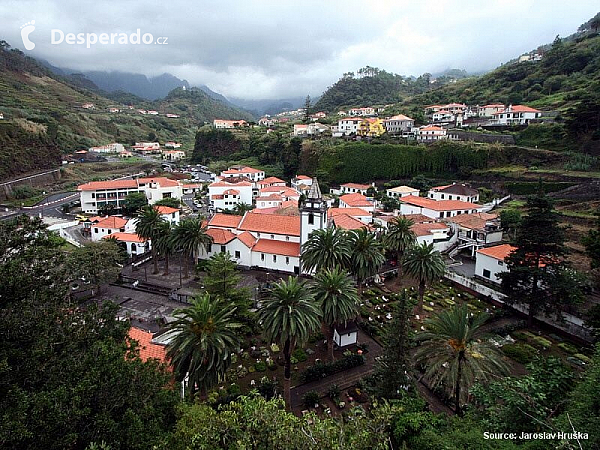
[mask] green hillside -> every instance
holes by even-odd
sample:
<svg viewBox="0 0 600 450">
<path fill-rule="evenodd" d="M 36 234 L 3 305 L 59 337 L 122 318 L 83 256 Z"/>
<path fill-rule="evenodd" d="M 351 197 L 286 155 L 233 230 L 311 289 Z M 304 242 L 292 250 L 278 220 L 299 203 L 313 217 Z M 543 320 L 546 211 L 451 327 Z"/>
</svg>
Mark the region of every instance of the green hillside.
<svg viewBox="0 0 600 450">
<path fill-rule="evenodd" d="M 536 141 L 529 139 L 530 135 L 538 135 L 541 142 L 561 141 L 560 146 L 565 147 L 564 139 L 574 142 L 576 147 L 592 153 L 600 153 L 600 35 L 596 32 L 587 31 L 565 40 L 556 39 L 539 62 L 515 62 L 504 65 L 493 71 L 482 76 L 469 78 L 408 98 L 385 111 L 391 114 L 398 112 L 417 113 L 426 105 L 459 102 L 473 105 L 497 102 L 508 104 L 524 104 L 545 111 L 558 111 L 557 125 L 549 126 L 534 126 L 527 130 L 523 145 L 530 145 Z"/>
<path fill-rule="evenodd" d="M 216 118 L 233 119 L 243 118 L 252 119 L 250 115 L 210 98 L 207 94 L 195 89 L 187 91 L 175 90 L 165 99 L 154 102 L 141 101 L 134 104 L 134 109 L 125 108 L 119 100 L 136 100 L 136 97 L 121 93 L 110 99 L 99 93 L 71 83 L 68 79 L 54 74 L 35 60 L 26 56 L 19 50 L 13 49 L 4 41 L 0 42 L 0 111 L 4 116 L 4 131 L 0 131 L 0 161 L 14 161 L 10 168 L 4 166 L 0 173 L 0 178 L 47 167 L 61 161 L 53 152 L 51 156 L 48 148 L 57 149 L 66 154 L 71 153 L 75 150 L 117 141 L 126 144 L 149 139 L 162 141 L 175 140 L 182 142 L 185 148 L 192 149 L 196 128 Z M 161 115 L 151 116 L 137 113 L 137 108 L 158 110 Z M 81 109 L 83 103 L 94 103 L 94 109 Z M 121 109 L 121 113 L 109 113 L 108 107 L 117 107 Z M 180 118 L 165 118 L 164 113 L 178 114 Z M 30 150 L 23 153 L 25 146 Z"/>
<path fill-rule="evenodd" d="M 325 91 L 319 100 L 314 106 L 314 110 L 332 112 L 349 107 L 358 107 L 389 104 L 399 102 L 405 97 L 423 92 L 429 88 L 431 74 L 425 74 L 416 79 L 408 78 L 379 69 L 367 66 L 356 73 L 351 72 L 345 73 L 343 77 Z"/>
</svg>

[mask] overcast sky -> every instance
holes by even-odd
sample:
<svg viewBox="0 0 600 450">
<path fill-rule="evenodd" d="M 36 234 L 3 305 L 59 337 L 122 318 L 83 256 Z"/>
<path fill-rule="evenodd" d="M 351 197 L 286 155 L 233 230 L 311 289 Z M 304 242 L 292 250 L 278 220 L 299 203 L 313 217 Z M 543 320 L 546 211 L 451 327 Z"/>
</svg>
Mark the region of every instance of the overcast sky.
<svg viewBox="0 0 600 450">
<path fill-rule="evenodd" d="M 452 68 L 463 68 L 471 72 L 489 70 L 541 44 L 551 42 L 557 34 L 567 36 L 600 10 L 598 0 L 461 0 L 377 1 L 351 0 L 291 1 L 241 0 L 237 1 L 149 0 L 64 0 L 58 1 L 0 0 L 0 38 L 25 51 L 21 36 L 21 26 L 35 19 L 35 30 L 28 35 L 35 47 L 30 54 L 47 60 L 56 66 L 84 70 L 115 70 L 140 73 L 150 76 L 167 72 L 187 80 L 193 85 L 205 84 L 224 95 L 251 99 L 318 95 L 344 73 L 369 65 L 404 75 L 416 75 Z M 156 38 L 167 37 L 167 45 L 98 44 L 90 45 L 51 44 L 51 30 L 57 29 L 65 33 L 135 33 L 138 28 Z"/>
</svg>

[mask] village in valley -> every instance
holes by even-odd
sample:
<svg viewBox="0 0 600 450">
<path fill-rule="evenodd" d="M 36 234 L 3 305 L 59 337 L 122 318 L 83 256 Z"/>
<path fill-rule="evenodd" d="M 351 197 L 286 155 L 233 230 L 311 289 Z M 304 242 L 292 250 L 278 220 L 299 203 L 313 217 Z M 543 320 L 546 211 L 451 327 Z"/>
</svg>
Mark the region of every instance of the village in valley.
<svg viewBox="0 0 600 450">
<path fill-rule="evenodd" d="M 247 98 L 237 97 L 254 76 L 248 65 L 248 80 L 207 86 L 164 73 L 147 75 L 61 68 L 0 41 L 0 161 L 0 192 L 0 408 L 0 448 L 103 450 L 138 449 L 294 449 L 385 450 L 599 448 L 600 224 L 599 13 L 567 37 L 534 48 L 485 73 L 456 69 L 406 76 L 369 66 L 345 74 L 318 95 L 275 95 L 277 83 L 260 86 Z M 21 37 L 35 32 L 33 20 L 22 26 Z M 279 83 L 304 85 L 288 73 Z"/>
</svg>

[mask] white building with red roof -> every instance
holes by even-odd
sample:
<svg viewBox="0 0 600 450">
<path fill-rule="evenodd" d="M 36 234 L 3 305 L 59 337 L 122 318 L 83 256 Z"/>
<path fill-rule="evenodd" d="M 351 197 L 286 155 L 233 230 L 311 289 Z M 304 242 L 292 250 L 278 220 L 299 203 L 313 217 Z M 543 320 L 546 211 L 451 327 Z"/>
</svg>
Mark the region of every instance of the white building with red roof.
<svg viewBox="0 0 600 450">
<path fill-rule="evenodd" d="M 508 271 L 506 259 L 517 248 L 508 244 L 503 244 L 494 246 L 481 249 L 476 252 L 475 276 L 497 283 L 501 283 L 500 274 Z"/>
<path fill-rule="evenodd" d="M 280 187 L 284 187 L 286 186 L 286 182 L 276 177 L 268 177 L 256 183 L 259 190 L 268 187 L 275 186 Z"/>
<path fill-rule="evenodd" d="M 443 139 L 447 139 L 447 130 L 441 127 L 436 126 L 432 125 L 429 125 L 424 127 L 419 128 L 417 137 L 419 141 L 431 142 Z"/>
<path fill-rule="evenodd" d="M 360 124 L 364 118 L 360 117 L 344 117 L 338 121 L 338 126 L 337 131 L 334 136 L 335 137 L 357 135 L 360 127 Z"/>
<path fill-rule="evenodd" d="M 398 134 L 407 131 L 411 130 L 414 126 L 414 119 L 402 114 L 399 114 L 384 120 L 384 124 L 387 132 L 393 134 Z"/>
<path fill-rule="evenodd" d="M 230 120 L 218 119 L 214 119 L 213 124 L 213 126 L 217 129 L 232 129 L 240 127 L 247 126 L 247 122 L 244 120 Z"/>
<path fill-rule="evenodd" d="M 374 116 L 375 114 L 375 109 L 372 107 L 362 107 L 360 108 L 351 108 L 347 113 L 351 116 L 359 116 L 363 117 L 368 116 Z"/>
<path fill-rule="evenodd" d="M 162 205 L 159 205 L 154 207 L 161 215 L 162 219 L 167 222 L 174 226 L 179 224 L 180 220 L 180 209 Z"/>
<path fill-rule="evenodd" d="M 296 177 L 292 178 L 291 183 L 291 187 L 302 193 L 308 190 L 312 184 L 314 180 L 310 177 L 305 175 L 297 175 Z"/>
<path fill-rule="evenodd" d="M 372 213 L 362 208 L 354 207 L 348 207 L 344 208 L 340 207 L 341 208 L 329 208 L 327 212 L 329 223 L 331 223 L 337 216 L 342 215 L 350 216 L 351 217 L 362 222 L 363 224 L 367 225 L 373 223 L 373 217 Z"/>
<path fill-rule="evenodd" d="M 161 149 L 159 143 L 157 142 L 137 142 L 132 146 L 132 150 L 144 153 L 159 153 Z"/>
<path fill-rule="evenodd" d="M 479 106 L 478 115 L 481 117 L 493 117 L 494 114 L 505 110 L 505 105 L 501 103 L 493 103 L 491 104 L 487 104 L 480 107 Z"/>
<path fill-rule="evenodd" d="M 374 184 L 372 185 L 368 184 L 352 183 L 345 183 L 340 186 L 340 194 L 346 194 L 359 193 L 363 195 L 366 195 L 368 189 L 372 187 L 375 188 Z"/>
<path fill-rule="evenodd" d="M 239 204 L 253 205 L 253 183 L 246 181 L 240 181 L 236 183 L 232 183 L 225 181 L 217 181 L 212 183 L 208 187 L 208 193 L 211 206 L 217 211 L 230 210 L 234 209 Z"/>
<path fill-rule="evenodd" d="M 427 198 L 419 197 L 410 195 L 405 197 L 400 198 L 400 213 L 404 215 L 415 214 L 421 214 L 434 219 L 440 218 L 449 218 L 461 214 L 468 214 L 482 212 L 483 206 L 469 202 L 464 202 L 456 200 L 440 200 L 438 201 Z"/>
<path fill-rule="evenodd" d="M 479 191 L 465 184 L 453 183 L 454 184 L 433 187 L 428 192 L 427 197 L 434 200 L 456 200 L 475 203 L 479 201 Z"/>
<path fill-rule="evenodd" d="M 290 215 L 274 213 L 261 213 L 253 211 L 246 212 L 243 217 L 216 213 L 208 223 L 208 232 L 214 241 L 207 251 L 201 250 L 200 258 L 206 259 L 217 253 L 229 252 L 239 265 L 247 267 L 256 267 L 269 270 L 299 274 L 301 272 L 300 259 L 301 246 L 308 238 L 309 234 L 313 231 L 327 226 L 326 213 L 318 184 L 314 182 L 306 200 L 300 209 L 299 214 Z"/>
<path fill-rule="evenodd" d="M 165 177 L 145 177 L 143 178 L 119 180 L 99 181 L 90 182 L 77 186 L 80 193 L 81 208 L 84 213 L 95 214 L 104 207 L 120 208 L 129 194 L 134 193 L 143 192 L 151 205 L 158 201 L 165 198 L 172 198 L 181 199 L 183 193 L 181 183 L 176 180 L 172 180 Z"/>
<path fill-rule="evenodd" d="M 347 194 L 340 196 L 339 201 L 339 208 L 360 208 L 371 213 L 373 212 L 375 208 L 374 203 L 370 201 L 363 195 L 359 193 L 352 194 Z"/>
<path fill-rule="evenodd" d="M 110 236 L 116 233 L 125 231 L 125 227 L 128 221 L 122 217 L 114 216 L 108 216 L 101 219 L 91 226 L 91 234 L 90 236 L 92 241 L 95 242 L 99 241 L 106 236 Z"/>
<path fill-rule="evenodd" d="M 501 111 L 492 114 L 491 124 L 502 125 L 527 125 L 530 121 L 541 118 L 542 112 L 536 109 L 522 105 L 509 105 L 508 107 Z"/>
<path fill-rule="evenodd" d="M 134 232 L 117 232 L 110 235 L 105 236 L 104 239 L 114 239 L 121 245 L 125 248 L 129 256 L 134 256 L 142 254 L 150 251 L 151 247 L 151 242 L 145 240 L 138 235 Z"/>
<path fill-rule="evenodd" d="M 265 172 L 261 170 L 246 166 L 232 166 L 226 170 L 221 172 L 220 177 L 222 180 L 226 180 L 228 178 L 237 178 L 241 177 L 245 178 L 254 183 L 264 180 L 265 176 Z"/>
<path fill-rule="evenodd" d="M 410 195 L 419 196 L 420 192 L 418 189 L 403 185 L 404 186 L 399 186 L 392 188 L 386 189 L 387 196 L 398 199 Z"/>
</svg>

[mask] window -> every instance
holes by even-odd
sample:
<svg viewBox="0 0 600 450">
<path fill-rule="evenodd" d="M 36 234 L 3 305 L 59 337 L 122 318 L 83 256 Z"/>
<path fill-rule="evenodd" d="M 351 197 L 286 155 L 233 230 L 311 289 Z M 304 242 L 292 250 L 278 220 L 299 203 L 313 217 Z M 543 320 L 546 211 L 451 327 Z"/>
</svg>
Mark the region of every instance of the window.
<svg viewBox="0 0 600 450">
<path fill-rule="evenodd" d="M 276 255 L 273 255 L 273 261 L 274 263 L 278 260 L 277 259 Z"/>
<path fill-rule="evenodd" d="M 264 261 L 265 259 L 265 255 L 261 253 L 261 261 Z"/>
<path fill-rule="evenodd" d="M 286 265 L 289 265 L 290 259 L 289 257 L 286 257 Z"/>
<path fill-rule="evenodd" d="M 95 193 L 93 192 L 92 191 L 91 198 L 95 198 Z"/>
<path fill-rule="evenodd" d="M 483 277 L 487 278 L 489 279 L 491 275 L 491 272 L 487 269 L 483 269 Z"/>
<path fill-rule="evenodd" d="M 452 194 L 451 196 L 450 194 L 448 199 L 451 200 L 452 200 Z"/>
<path fill-rule="evenodd" d="M 208 244 L 207 247 L 207 252 L 210 253 L 212 252 L 212 244 Z"/>
<path fill-rule="evenodd" d="M 235 258 L 238 259 L 241 257 L 240 251 L 235 251 Z"/>
<path fill-rule="evenodd" d="M 286 236 L 286 241 L 289 241 L 290 240 L 289 236 Z"/>
<path fill-rule="evenodd" d="M 440 218 L 443 218 L 444 217 L 444 213 L 442 212 L 440 212 L 439 215 Z"/>
<path fill-rule="evenodd" d="M 226 246 L 222 245 L 221 246 L 221 253 L 225 253 L 226 251 Z"/>
<path fill-rule="evenodd" d="M 310 213 L 308 217 L 308 223 L 309 225 L 313 225 L 314 223 L 314 217 L 313 213 Z"/>
<path fill-rule="evenodd" d="M 94 228 L 94 233 L 98 233 L 98 228 Z"/>
<path fill-rule="evenodd" d="M 162 198 L 164 199 L 165 198 L 171 198 L 172 196 L 171 192 L 166 192 L 162 194 Z"/>
<path fill-rule="evenodd" d="M 498 261 L 498 265 L 501 266 L 505 265 L 504 264 L 504 262 L 502 261 Z"/>
<path fill-rule="evenodd" d="M 441 194 L 441 199 L 444 199 L 444 194 Z"/>
<path fill-rule="evenodd" d="M 274 235 L 272 233 L 270 236 L 271 239 L 274 239 Z"/>
</svg>

